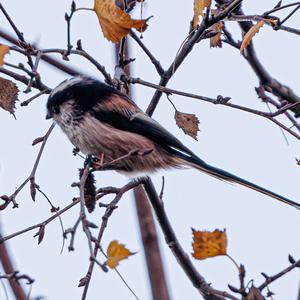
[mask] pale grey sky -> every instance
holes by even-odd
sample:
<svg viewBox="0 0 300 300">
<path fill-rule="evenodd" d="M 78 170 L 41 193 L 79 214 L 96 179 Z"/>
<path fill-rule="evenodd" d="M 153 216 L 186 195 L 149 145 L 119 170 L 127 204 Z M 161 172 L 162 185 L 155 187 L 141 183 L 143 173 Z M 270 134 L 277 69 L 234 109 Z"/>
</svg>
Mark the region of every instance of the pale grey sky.
<svg viewBox="0 0 300 300">
<path fill-rule="evenodd" d="M 191 250 L 192 237 L 190 228 L 213 230 L 226 228 L 229 240 L 228 252 L 236 261 L 245 265 L 247 273 L 247 282 L 252 279 L 258 284 L 263 281 L 260 271 L 272 275 L 288 265 L 288 253 L 300 258 L 300 246 L 298 234 L 300 219 L 299 211 L 253 191 L 221 182 L 193 170 L 163 172 L 153 177 L 157 187 L 161 186 L 161 176 L 165 175 L 166 183 L 164 201 L 166 210 L 182 245 L 188 254 Z M 170 97 L 179 110 L 199 116 L 201 130 L 197 142 L 186 136 L 177 127 L 173 118 L 173 109 L 164 95 L 154 117 L 159 121 L 203 159 L 209 162 L 299 202 L 299 181 L 300 169 L 295 162 L 295 157 L 300 157 L 300 142 L 287 134 L 288 146 L 279 128 L 267 120 L 245 113 L 191 99 L 175 96 Z M 62 239 L 58 221 L 47 226 L 44 240 L 38 247 L 37 240 L 32 238 L 35 232 L 29 232 L 10 241 L 9 245 L 13 252 L 18 269 L 36 279 L 31 296 L 44 295 L 48 300 L 71 299 L 80 299 L 83 289 L 77 287 L 79 279 L 85 275 L 89 262 L 88 248 L 84 234 L 80 230 L 76 236 L 75 252 L 68 253 L 67 246 L 60 256 Z M 257 100 L 254 87 L 258 85 L 257 79 L 238 51 L 226 45 L 221 49 L 210 49 L 208 40 L 197 45 L 170 82 L 168 87 L 212 97 L 219 95 L 230 96 L 232 102 L 263 110 L 268 108 Z M 51 122 L 45 120 L 45 105 L 47 97 L 43 96 L 24 108 L 17 107 L 16 122 L 6 111 L 0 111 L 0 194 L 9 194 L 29 175 L 39 147 L 31 147 L 32 139 L 44 134 Z M 63 14 L 69 10 L 71 1 L 3 0 L 3 4 L 24 34 L 27 40 L 35 41 L 42 47 L 66 47 L 66 26 Z M 193 0 L 187 1 L 185 5 L 176 1 L 146 1 L 144 16 L 153 15 L 143 40 L 164 67 L 168 67 L 186 36 L 193 9 Z M 50 138 L 38 169 L 36 181 L 57 206 L 65 207 L 78 192 L 69 185 L 77 179 L 77 171 L 83 160 L 72 156 L 72 146 L 59 128 L 55 128 Z M 111 240 L 117 239 L 138 253 L 126 261 L 122 262 L 119 269 L 128 283 L 141 300 L 151 300 L 132 195 L 128 192 L 111 218 L 103 239 L 105 249 Z M 298 71 L 300 66 L 298 57 L 300 40 L 297 36 L 282 32 L 276 32 L 266 25 L 254 39 L 259 57 L 265 66 L 275 77 L 293 88 L 300 95 Z M 86 50 L 113 72 L 113 45 L 103 38 L 96 16 L 91 11 L 77 13 L 72 22 L 72 40 L 74 44 L 80 38 Z M 31 199 L 28 186 L 18 197 L 19 209 L 7 209 L 1 213 L 1 219 L 6 235 L 43 220 L 49 216 L 49 206 L 39 194 L 34 204 Z M 226 289 L 228 283 L 238 286 L 238 276 L 236 268 L 227 257 L 219 257 L 201 261 L 194 261 L 196 267 L 215 288 Z M 158 228 L 172 299 L 199 299 L 199 295 L 185 275 L 168 249 Z M 96 268 L 91 283 L 88 299 L 106 298 L 128 300 L 135 299 L 113 271 L 106 274 Z M 299 274 L 296 270 L 271 285 L 271 289 L 276 295 L 273 299 L 296 299 L 299 282 Z M 155 83 L 159 81 L 153 65 L 133 42 L 132 56 L 136 58 L 134 65 L 134 75 Z M 127 182 L 126 178 L 113 172 L 97 173 L 97 186 L 111 185 L 121 186 Z M 46 84 L 53 88 L 67 76 L 41 64 L 40 71 Z M 275 5 L 276 1 L 254 1 L 244 0 L 244 10 L 248 13 L 261 13 Z M 151 89 L 135 85 L 135 99 L 142 108 L 146 108 L 153 93 Z M 81 70 L 98 78 L 103 78 L 90 64 L 78 57 L 71 57 L 71 63 Z M 78 216 L 79 210 L 75 207 L 62 217 L 65 228 L 72 227 Z M 103 212 L 98 208 L 89 218 L 99 224 Z M 77 6 L 92 7 L 94 1 L 77 1 Z M 298 26 L 299 14 L 290 21 L 290 25 Z M 7 59 L 13 63 L 18 57 L 13 53 Z M 1 15 L 1 27 L 10 27 Z M 20 94 L 21 101 L 31 96 Z M 4 299 L 4 293 L 0 288 L 0 299 Z M 25 85 L 19 85 L 20 90 L 25 90 Z"/>
</svg>

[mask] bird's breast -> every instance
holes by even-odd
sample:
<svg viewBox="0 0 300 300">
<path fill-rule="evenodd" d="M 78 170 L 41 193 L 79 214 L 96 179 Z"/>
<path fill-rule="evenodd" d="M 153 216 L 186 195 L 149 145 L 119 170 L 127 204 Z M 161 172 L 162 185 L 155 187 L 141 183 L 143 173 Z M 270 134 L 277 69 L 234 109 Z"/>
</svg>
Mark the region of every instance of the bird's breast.
<svg viewBox="0 0 300 300">
<path fill-rule="evenodd" d="M 125 156 L 134 150 L 139 150 L 140 154 L 151 149 L 151 153 L 144 155 L 140 155 L 130 156 L 113 165 L 112 169 L 115 169 L 119 171 L 139 173 L 141 172 L 145 173 L 153 172 L 159 169 L 163 169 L 173 167 L 177 167 L 178 163 L 175 158 L 169 155 L 158 145 L 149 139 L 141 135 L 127 131 L 118 129 L 106 123 L 100 121 L 90 114 L 88 112 L 79 119 L 65 116 L 56 121 L 57 122 L 73 144 L 75 146 L 80 149 L 81 152 L 99 157 L 103 152 L 104 156 L 104 162 L 110 162 L 119 158 Z"/>
</svg>

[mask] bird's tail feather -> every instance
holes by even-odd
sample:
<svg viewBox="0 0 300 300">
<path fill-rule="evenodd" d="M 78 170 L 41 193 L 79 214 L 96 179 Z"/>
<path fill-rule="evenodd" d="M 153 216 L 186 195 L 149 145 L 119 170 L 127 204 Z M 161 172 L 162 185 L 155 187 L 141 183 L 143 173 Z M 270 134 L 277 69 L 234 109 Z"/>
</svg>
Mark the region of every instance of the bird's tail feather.
<svg viewBox="0 0 300 300">
<path fill-rule="evenodd" d="M 185 156 L 180 155 L 183 160 L 191 166 L 218 179 L 239 184 L 269 196 L 294 207 L 300 210 L 300 204 L 280 195 L 273 192 L 248 181 L 230 173 L 221 169 L 214 167 L 208 164 L 196 156 L 191 157 Z"/>
</svg>

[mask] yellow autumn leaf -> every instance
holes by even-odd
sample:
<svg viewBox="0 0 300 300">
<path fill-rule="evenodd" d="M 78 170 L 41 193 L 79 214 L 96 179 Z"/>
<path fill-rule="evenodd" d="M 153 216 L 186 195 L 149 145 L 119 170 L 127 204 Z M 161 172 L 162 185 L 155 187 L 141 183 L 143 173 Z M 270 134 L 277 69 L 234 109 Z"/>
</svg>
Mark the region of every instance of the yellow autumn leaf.
<svg viewBox="0 0 300 300">
<path fill-rule="evenodd" d="M 193 29 L 195 29 L 197 27 L 198 21 L 200 15 L 203 16 L 203 10 L 211 5 L 211 0 L 194 0 L 194 10 L 193 25 Z"/>
<path fill-rule="evenodd" d="M 107 260 L 105 263 L 107 266 L 113 269 L 114 268 L 118 265 L 121 260 L 127 259 L 127 258 L 135 253 L 130 252 L 124 245 L 119 243 L 119 242 L 115 240 L 111 242 L 110 243 L 107 249 Z"/>
<path fill-rule="evenodd" d="M 241 54 L 244 50 L 250 43 L 255 34 L 257 34 L 262 26 L 264 25 L 264 21 L 262 20 L 261 20 L 251 27 L 247 33 L 245 35 L 242 43 L 240 49 Z"/>
<path fill-rule="evenodd" d="M 216 230 L 212 232 L 206 231 L 197 231 L 193 230 L 193 242 L 192 244 L 194 252 L 192 254 L 195 259 L 201 260 L 205 259 L 209 257 L 214 257 L 220 255 L 226 255 L 227 243 L 227 239 L 226 230 L 222 231 Z"/>
<path fill-rule="evenodd" d="M 0 45 L 0 66 L 3 66 L 4 62 L 4 58 L 5 54 L 7 54 L 8 53 L 10 49 L 9 46 L 5 45 Z"/>
<path fill-rule="evenodd" d="M 94 9 L 98 17 L 101 28 L 103 33 L 106 38 L 114 43 L 118 42 L 127 35 L 130 29 L 133 28 L 137 29 L 141 31 L 145 30 L 146 26 L 146 20 L 138 20 L 132 19 L 130 15 L 115 5 L 114 0 L 95 0 L 94 5 Z"/>
</svg>

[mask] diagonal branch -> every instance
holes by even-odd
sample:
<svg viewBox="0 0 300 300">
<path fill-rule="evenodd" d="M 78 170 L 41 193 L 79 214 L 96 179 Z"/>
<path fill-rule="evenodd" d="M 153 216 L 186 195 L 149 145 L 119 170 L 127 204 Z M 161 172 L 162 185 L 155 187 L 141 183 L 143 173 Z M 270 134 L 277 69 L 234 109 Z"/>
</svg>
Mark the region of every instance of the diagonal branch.
<svg viewBox="0 0 300 300">
<path fill-rule="evenodd" d="M 43 55 L 41 58 L 41 59 L 50 65 L 63 72 L 72 76 L 76 76 L 81 74 L 83 73 L 70 66 L 60 62 L 59 60 L 55 59 L 48 55 Z M 8 33 L 1 29 L 0 30 L 0 37 L 4 39 L 17 46 L 19 46 L 19 43 L 17 39 L 16 39 Z"/>
<path fill-rule="evenodd" d="M 164 210 L 164 206 L 156 191 L 152 182 L 150 178 L 145 178 L 143 181 L 143 185 L 149 199 L 155 212 L 157 218 L 165 237 L 166 242 L 173 254 L 176 258 L 179 264 L 186 274 L 194 286 L 199 292 L 206 300 L 223 300 L 226 298 L 234 300 L 238 300 L 236 297 L 226 292 L 220 291 L 214 289 L 207 283 L 205 279 L 196 269 L 180 244 Z"/>
<path fill-rule="evenodd" d="M 300 140 L 300 136 L 296 133 L 290 128 L 275 119 L 275 117 L 285 113 L 289 110 L 293 109 L 295 107 L 300 106 L 298 102 L 281 106 L 277 111 L 273 112 L 265 112 L 257 110 L 229 102 L 230 98 L 228 97 L 219 96 L 216 98 L 211 98 L 203 96 L 185 92 L 172 89 L 157 85 L 150 82 L 145 81 L 139 78 L 130 78 L 129 82 L 133 84 L 140 84 L 148 87 L 153 88 L 162 93 L 170 94 L 174 94 L 195 99 L 204 101 L 212 104 L 225 106 L 242 111 L 262 117 L 267 119 L 274 123 L 283 129 L 296 138 Z M 291 120 L 292 124 L 294 122 Z"/>
<path fill-rule="evenodd" d="M 166 86 L 169 81 L 173 75 L 183 62 L 187 56 L 192 50 L 196 43 L 200 42 L 207 28 L 220 21 L 227 17 L 232 11 L 242 3 L 242 0 L 233 0 L 217 15 L 209 18 L 206 22 L 202 22 L 195 32 L 190 35 L 187 40 L 184 44 L 176 57 L 165 73 L 161 77 L 159 83 L 160 86 Z M 154 94 L 146 112 L 151 116 L 156 108 L 162 95 L 162 91 L 156 91 Z"/>
<path fill-rule="evenodd" d="M 300 97 L 294 93 L 294 92 L 290 87 L 286 86 L 273 77 L 265 68 L 257 57 L 253 42 L 250 42 L 249 46 L 246 49 L 243 54 L 244 57 L 250 65 L 260 81 L 260 85 L 264 86 L 266 90 L 274 95 L 283 99 L 291 103 L 295 103 L 300 101 Z M 249 31 L 252 26 L 253 25 L 251 21 L 239 22 L 239 25 L 243 33 L 244 34 Z M 235 12 L 241 16 L 245 15 L 241 7 L 239 7 Z M 300 108 L 293 108 L 296 117 L 300 116 Z M 221 0 L 217 0 L 217 3 L 223 4 L 227 1 Z"/>
<path fill-rule="evenodd" d="M 268 285 L 275 281 L 279 278 L 283 276 L 292 270 L 300 267 L 300 260 L 299 260 L 297 261 L 296 261 L 286 268 L 278 273 L 272 276 L 268 276 L 264 273 L 262 273 L 266 278 L 265 282 L 258 287 L 261 291 L 267 287 L 268 287 Z"/>
<path fill-rule="evenodd" d="M 0 244 L 0 260 L 4 270 L 6 274 L 13 274 L 15 271 L 12 260 L 10 251 L 8 251 L 6 243 L 2 243 L 4 244 Z M 27 300 L 27 297 L 24 290 L 22 286 L 18 281 L 11 279 L 9 279 L 9 283 L 14 295 L 17 300 Z M 2 235 L 0 231 L 0 240 L 2 237 Z"/>
<path fill-rule="evenodd" d="M 0 205 L 0 210 L 4 210 L 9 204 L 11 202 L 12 202 L 14 206 L 12 207 L 18 207 L 18 205 L 15 200 L 20 191 L 25 187 L 28 182 L 32 183 L 31 184 L 31 190 L 32 192 L 35 188 L 35 177 L 36 171 L 38 166 L 43 152 L 48 139 L 52 131 L 55 126 L 55 123 L 52 123 L 45 135 L 41 138 L 39 138 L 39 141 L 43 141 L 37 156 L 32 170 L 30 174 L 24 181 L 15 191 L 11 196 L 2 195 L 0 198 L 1 199 L 5 201 L 4 204 Z M 36 139 L 33 144 L 35 144 Z"/>
</svg>

